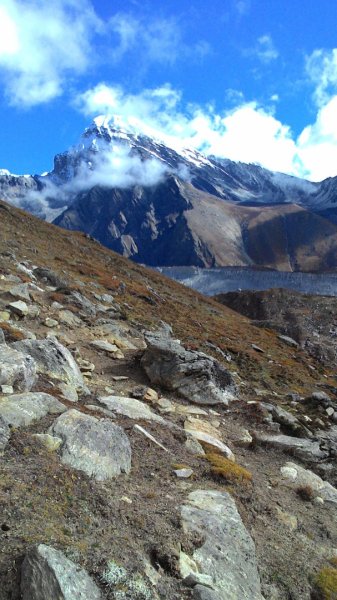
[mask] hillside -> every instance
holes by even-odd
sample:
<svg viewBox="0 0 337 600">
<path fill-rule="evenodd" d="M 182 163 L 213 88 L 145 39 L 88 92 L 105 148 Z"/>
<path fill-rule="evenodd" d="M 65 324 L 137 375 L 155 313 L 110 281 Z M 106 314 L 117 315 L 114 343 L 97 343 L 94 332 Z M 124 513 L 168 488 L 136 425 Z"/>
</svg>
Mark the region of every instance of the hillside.
<svg viewBox="0 0 337 600">
<path fill-rule="evenodd" d="M 336 577 L 335 560 L 337 529 L 334 519 L 337 477 L 334 461 L 336 449 L 335 417 L 337 410 L 334 363 L 325 362 L 268 328 L 255 327 L 246 317 L 113 252 L 82 233 L 65 231 L 0 201 L 0 325 L 4 343 L 0 345 L 0 444 L 2 448 L 0 490 L 2 551 L 0 555 L 0 600 L 28 600 L 41 583 L 37 571 L 58 585 L 62 575 L 53 575 L 45 566 L 59 560 L 67 573 L 72 567 L 56 550 L 87 571 L 73 585 L 87 586 L 87 598 L 148 600 L 165 599 L 308 600 L 314 596 L 327 599 L 325 577 Z M 63 589 L 59 598 L 70 599 Z"/>
</svg>

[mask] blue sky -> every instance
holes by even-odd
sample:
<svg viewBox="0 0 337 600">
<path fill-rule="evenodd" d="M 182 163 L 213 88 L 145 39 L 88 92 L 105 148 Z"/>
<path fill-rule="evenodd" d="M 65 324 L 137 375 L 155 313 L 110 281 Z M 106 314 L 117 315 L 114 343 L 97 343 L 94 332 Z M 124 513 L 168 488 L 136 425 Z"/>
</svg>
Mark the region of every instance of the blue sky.
<svg viewBox="0 0 337 600">
<path fill-rule="evenodd" d="M 337 3 L 333 0 L 224 0 L 196 0 L 192 3 L 187 0 L 56 0 L 52 4 L 41 0 L 0 0 L 0 113 L 1 117 L 0 166 L 16 173 L 38 173 L 51 169 L 53 156 L 78 142 L 81 133 L 96 115 L 103 113 L 118 114 L 124 122 L 159 137 L 177 139 L 177 143 L 197 148 L 206 152 L 317 180 L 337 174 Z"/>
</svg>

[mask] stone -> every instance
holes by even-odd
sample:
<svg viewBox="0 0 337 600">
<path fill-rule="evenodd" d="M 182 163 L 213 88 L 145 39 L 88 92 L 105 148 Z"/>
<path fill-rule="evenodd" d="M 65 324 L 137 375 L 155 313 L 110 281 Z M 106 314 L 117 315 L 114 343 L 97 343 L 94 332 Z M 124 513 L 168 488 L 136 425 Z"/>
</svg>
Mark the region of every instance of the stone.
<svg viewBox="0 0 337 600">
<path fill-rule="evenodd" d="M 100 481 L 112 478 L 122 473 L 129 473 L 131 468 L 131 449 L 129 440 L 123 429 L 113 423 L 108 419 L 98 419 L 90 415 L 84 414 L 76 410 L 72 409 L 66 412 L 55 421 L 47 433 L 62 438 L 63 443 L 60 449 L 62 462 L 69 466 L 82 471 Z"/>
<path fill-rule="evenodd" d="M 327 415 L 330 417 L 332 417 L 335 412 L 334 408 L 332 407 L 328 407 L 326 410 Z"/>
<path fill-rule="evenodd" d="M 175 411 L 177 414 L 186 415 L 191 415 L 208 416 L 208 412 L 204 409 L 198 406 L 192 406 L 177 404 L 175 407 Z"/>
<path fill-rule="evenodd" d="M 15 286 L 11 287 L 9 291 L 10 295 L 21 300 L 25 300 L 29 302 L 31 300 L 29 290 L 29 285 L 26 283 L 22 283 L 24 284 L 19 284 Z"/>
<path fill-rule="evenodd" d="M 21 300 L 10 303 L 8 306 L 11 311 L 12 312 L 22 318 L 28 315 L 29 309 L 26 303 L 22 301 L 19 301 Z"/>
<path fill-rule="evenodd" d="M 211 576 L 200 573 L 199 569 L 197 564 L 192 558 L 182 551 L 180 551 L 178 568 L 182 579 L 184 584 L 190 587 L 193 587 L 199 583 L 199 584 L 208 586 L 212 586 L 213 580 Z"/>
<path fill-rule="evenodd" d="M 274 421 L 285 427 L 289 430 L 295 434 L 299 432 L 303 429 L 297 418 L 288 411 L 277 405 L 272 405 L 271 413 Z"/>
<path fill-rule="evenodd" d="M 65 411 L 66 407 L 54 397 L 48 394 L 40 392 L 28 392 L 20 394 L 15 394 L 8 396 L 0 397 L 0 416 L 2 420 L 10 426 L 17 428 L 28 425 L 34 421 L 38 420 L 48 414 L 58 414 Z"/>
<path fill-rule="evenodd" d="M 49 434 L 33 434 L 32 438 L 33 437 L 39 441 L 48 451 L 53 452 L 58 450 L 62 444 L 63 442 L 62 438 L 56 437 Z"/>
<path fill-rule="evenodd" d="M 187 449 L 191 454 L 198 455 L 204 455 L 205 453 L 201 444 L 197 441 L 198 440 L 189 435 L 185 443 L 186 450 Z"/>
<path fill-rule="evenodd" d="M 77 392 L 75 388 L 65 383 L 62 382 L 58 384 L 58 389 L 59 389 L 61 393 L 63 398 L 64 398 L 70 402 L 74 402 L 74 403 L 78 401 L 78 396 Z"/>
<path fill-rule="evenodd" d="M 256 433 L 256 439 L 264 444 L 268 446 L 274 447 L 283 451 L 289 452 L 289 451 L 302 460 L 307 461 L 317 462 L 328 457 L 328 452 L 321 450 L 319 441 L 303 438 L 297 438 L 285 435 L 267 435 Z"/>
<path fill-rule="evenodd" d="M 330 397 L 326 392 L 322 391 L 314 391 L 306 400 L 313 401 L 318 404 L 321 403 L 330 403 L 331 401 Z"/>
<path fill-rule="evenodd" d="M 141 360 L 141 364 L 152 383 L 157 384 L 171 390 L 175 391 L 188 400 L 197 404 L 213 405 L 221 403 L 227 405 L 234 397 L 234 383 L 229 371 L 215 359 L 203 353 L 199 352 L 186 350 L 179 342 L 161 334 L 147 333 L 146 338 L 147 347 Z"/>
<path fill-rule="evenodd" d="M 87 298 L 78 291 L 72 291 L 69 296 L 69 300 L 70 304 L 74 304 L 74 305 L 79 307 L 84 314 L 91 317 L 95 317 L 97 312 L 94 304 Z"/>
<path fill-rule="evenodd" d="M 337 489 L 332 486 L 329 482 L 325 481 L 320 477 L 311 471 L 291 462 L 287 462 L 284 467 L 281 468 L 282 481 L 294 488 L 310 486 L 309 487 L 313 490 L 315 497 L 319 497 L 323 499 L 323 501 L 337 504 Z"/>
<path fill-rule="evenodd" d="M 0 321 L 6 321 L 10 320 L 10 312 L 6 311 L 0 311 Z"/>
<path fill-rule="evenodd" d="M 14 390 L 21 392 L 30 390 L 36 381 L 36 364 L 33 358 L 26 353 L 21 352 L 9 346 L 2 345 L 0 353 L 0 385 L 5 385 L 13 387 Z"/>
<path fill-rule="evenodd" d="M 279 335 L 278 338 L 278 339 L 282 341 L 289 346 L 294 348 L 298 348 L 299 346 L 299 344 L 292 338 L 288 336 L 283 335 Z"/>
<path fill-rule="evenodd" d="M 21 591 L 23 600 L 102 600 L 102 595 L 99 589 L 86 571 L 67 558 L 62 552 L 44 544 L 40 544 L 35 546 L 27 552 L 21 568 Z"/>
<path fill-rule="evenodd" d="M 220 451 L 224 456 L 230 460 L 235 461 L 235 458 L 233 453 L 228 446 L 223 443 L 219 436 L 219 432 L 215 429 L 207 422 L 199 419 L 195 419 L 191 417 L 185 421 L 184 426 L 185 431 L 187 432 L 200 442 L 204 442 Z"/>
<path fill-rule="evenodd" d="M 0 327 L 0 345 L 5 344 L 6 344 L 5 336 L 3 331 Z"/>
<path fill-rule="evenodd" d="M 57 320 L 47 317 L 44 322 L 44 324 L 45 326 L 50 328 L 57 327 L 59 323 L 58 322 Z"/>
<path fill-rule="evenodd" d="M 193 469 L 189 468 L 181 468 L 179 469 L 174 469 L 173 472 L 176 476 L 178 478 L 186 479 L 191 477 L 192 476 L 194 472 Z"/>
<path fill-rule="evenodd" d="M 233 439 L 233 442 L 236 446 L 244 448 L 250 447 L 253 442 L 253 438 L 249 432 L 248 430 L 244 429 Z"/>
<path fill-rule="evenodd" d="M 5 395 L 13 394 L 14 392 L 13 386 L 6 385 L 0 385 L 1 393 Z"/>
<path fill-rule="evenodd" d="M 37 372 L 42 373 L 48 376 L 52 379 L 65 382 L 78 391 L 86 390 L 83 377 L 78 366 L 70 352 L 55 338 L 53 337 L 43 340 L 26 340 L 13 343 L 12 347 L 29 355 L 35 360 L 37 367 Z"/>
<path fill-rule="evenodd" d="M 60 323 L 67 325 L 70 327 L 78 327 L 82 322 L 80 318 L 75 315 L 72 311 L 66 310 L 60 310 L 58 314 L 58 319 Z"/>
<path fill-rule="evenodd" d="M 262 348 L 257 345 L 253 343 L 251 345 L 252 349 L 259 353 L 263 353 L 265 352 Z"/>
<path fill-rule="evenodd" d="M 112 413 L 120 414 L 132 419 L 154 421 L 163 424 L 167 423 L 164 419 L 151 410 L 148 405 L 136 399 L 120 396 L 112 396 L 99 397 L 99 402 L 105 405 Z"/>
<path fill-rule="evenodd" d="M 90 341 L 90 345 L 94 347 L 95 349 L 104 351 L 110 353 L 114 353 L 118 352 L 118 348 L 115 344 L 111 344 L 111 343 L 105 340 L 95 340 L 91 342 Z"/>
<path fill-rule="evenodd" d="M 202 600 L 262 600 L 261 588 L 256 559 L 254 542 L 244 526 L 233 499 L 229 493 L 210 490 L 197 490 L 190 493 L 186 504 L 181 507 L 181 514 L 183 530 L 188 534 L 201 536 L 204 540 L 201 546 L 194 551 L 192 558 L 198 569 L 198 572 L 211 578 L 207 580 L 207 587 L 199 583 L 194 587 L 193 597 Z M 190 565 L 191 575 L 195 573 L 194 566 Z"/>
<path fill-rule="evenodd" d="M 36 267 L 33 271 L 34 276 L 40 280 L 44 281 L 53 286 L 57 288 L 59 287 L 66 288 L 68 285 L 67 281 L 61 277 L 56 273 L 50 269 L 46 267 Z"/>
<path fill-rule="evenodd" d="M 144 428 L 136 424 L 133 429 L 136 431 L 141 433 L 150 440 L 166 452 L 169 452 L 169 450 L 163 445 L 153 436 Z"/>
</svg>

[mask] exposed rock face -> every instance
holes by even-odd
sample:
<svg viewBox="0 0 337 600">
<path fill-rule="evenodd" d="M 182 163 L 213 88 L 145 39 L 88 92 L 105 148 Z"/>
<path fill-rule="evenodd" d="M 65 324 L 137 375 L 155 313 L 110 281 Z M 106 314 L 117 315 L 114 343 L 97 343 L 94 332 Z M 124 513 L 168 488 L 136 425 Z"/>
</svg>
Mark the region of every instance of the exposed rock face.
<svg viewBox="0 0 337 600">
<path fill-rule="evenodd" d="M 27 391 L 31 389 L 36 379 L 36 363 L 32 356 L 23 349 L 23 353 L 17 349 L 1 344 L 0 361 L 0 385 L 11 385 L 15 391 Z"/>
<path fill-rule="evenodd" d="M 21 579 L 21 591 L 23 600 L 102 600 L 102 596 L 100 591 L 94 582 L 89 576 L 86 571 L 71 561 L 61 552 L 49 546 L 41 544 L 31 549 L 26 555 L 22 566 Z"/>
<path fill-rule="evenodd" d="M 107 419 L 100 420 L 75 410 L 69 410 L 58 418 L 50 428 L 49 433 L 58 437 L 62 438 L 61 456 L 62 462 L 72 467 L 83 471 L 98 480 L 109 479 L 122 473 L 128 473 L 131 468 L 131 449 L 129 440 L 123 429 Z"/>
<path fill-rule="evenodd" d="M 264 444 L 287 452 L 291 452 L 302 460 L 312 462 L 317 462 L 329 456 L 328 451 L 321 450 L 319 441 L 315 441 L 310 439 L 300 438 L 284 435 L 272 435 L 258 434 L 257 439 Z"/>
<path fill-rule="evenodd" d="M 37 366 L 37 371 L 57 380 L 60 380 L 81 391 L 85 388 L 83 377 L 77 364 L 69 351 L 54 338 L 49 338 L 42 340 L 26 340 L 13 343 L 12 347 L 29 355 L 33 358 Z"/>
<path fill-rule="evenodd" d="M 211 576 L 212 582 L 211 587 L 198 584 L 194 590 L 194 598 L 201 600 L 263 600 L 261 593 L 260 581 L 257 567 L 254 542 L 245 528 L 236 507 L 234 500 L 231 495 L 226 492 L 197 490 L 189 494 L 187 504 L 182 507 L 181 512 L 183 528 L 191 534 L 195 533 L 204 537 L 204 541 L 201 547 L 194 551 L 193 558 L 201 574 Z"/>
<path fill-rule="evenodd" d="M 187 351 L 180 343 L 161 334 L 154 334 L 148 333 L 146 336 L 147 348 L 142 358 L 141 363 L 151 382 L 175 391 L 190 401 L 199 404 L 212 405 L 221 403 L 226 404 L 233 399 L 233 383 L 230 373 L 215 359 L 203 353 L 194 351 Z"/>
</svg>

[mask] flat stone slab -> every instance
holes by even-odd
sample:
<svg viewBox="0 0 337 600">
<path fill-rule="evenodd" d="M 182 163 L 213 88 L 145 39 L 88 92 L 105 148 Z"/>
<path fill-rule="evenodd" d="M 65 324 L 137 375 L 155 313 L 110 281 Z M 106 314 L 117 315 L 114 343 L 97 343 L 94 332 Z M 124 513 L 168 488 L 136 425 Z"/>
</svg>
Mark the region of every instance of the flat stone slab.
<svg viewBox="0 0 337 600">
<path fill-rule="evenodd" d="M 320 442 L 305 438 L 299 438 L 283 435 L 278 435 L 274 436 L 270 435 L 258 434 L 255 438 L 262 443 L 281 450 L 291 452 L 300 459 L 315 462 L 328 457 L 328 453 L 320 449 Z"/>
<path fill-rule="evenodd" d="M 21 591 L 23 600 L 102 600 L 102 595 L 99 589 L 86 571 L 67 558 L 62 552 L 46 545 L 40 544 L 28 551 L 23 562 L 21 572 Z"/>
<path fill-rule="evenodd" d="M 0 385 L 8 385 L 13 387 L 14 391 L 18 392 L 22 392 L 30 390 L 36 381 L 36 363 L 32 357 L 26 353 L 2 344 L 0 351 Z"/>
<path fill-rule="evenodd" d="M 131 466 L 131 448 L 129 439 L 123 429 L 113 423 L 108 419 L 98 419 L 90 415 L 84 414 L 76 410 L 72 409 L 66 412 L 55 421 L 47 433 L 62 438 L 63 443 L 60 449 L 62 462 L 69 466 L 82 471 L 100 481 L 112 478 L 122 473 L 129 473 Z"/>
<path fill-rule="evenodd" d="M 26 340 L 13 343 L 12 347 L 29 355 L 35 360 L 37 367 L 37 372 L 42 373 L 54 379 L 63 381 L 78 390 L 84 390 L 85 386 L 82 374 L 70 351 L 62 345 L 56 338 L 52 337 L 42 340 Z"/>
<path fill-rule="evenodd" d="M 135 420 L 142 420 L 155 421 L 162 424 L 167 423 L 164 419 L 151 410 L 148 405 L 136 399 L 122 396 L 107 396 L 105 397 L 100 397 L 99 402 L 105 405 L 110 410 L 115 413 L 122 415 Z"/>
<path fill-rule="evenodd" d="M 237 510 L 234 499 L 229 493 L 210 490 L 197 490 L 189 494 L 186 504 L 181 509 L 182 525 L 185 533 L 201 535 L 204 539 L 202 546 L 193 552 L 192 558 L 196 567 L 191 562 L 191 577 L 197 582 L 207 581 L 207 586 L 198 583 L 193 590 L 193 598 L 201 600 L 263 600 L 257 566 L 254 542 L 245 527 Z M 189 575 L 185 570 L 185 578 Z"/>
<path fill-rule="evenodd" d="M 337 504 L 337 489 L 314 473 L 310 470 L 304 468 L 292 462 L 287 462 L 281 469 L 282 481 L 286 483 L 290 486 L 296 488 L 304 486 L 309 486 L 313 491 L 315 495 L 321 497 L 324 501 L 334 503 L 332 504 Z"/>
</svg>

